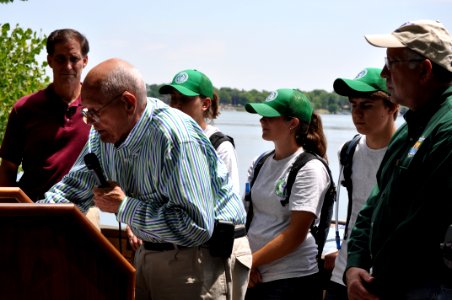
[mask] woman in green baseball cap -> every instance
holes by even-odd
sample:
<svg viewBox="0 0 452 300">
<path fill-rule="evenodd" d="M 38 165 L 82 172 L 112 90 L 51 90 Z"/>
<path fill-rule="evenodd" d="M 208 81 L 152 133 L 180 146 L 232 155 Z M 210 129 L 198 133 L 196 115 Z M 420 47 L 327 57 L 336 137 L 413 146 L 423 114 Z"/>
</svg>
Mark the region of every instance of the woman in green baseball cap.
<svg viewBox="0 0 452 300">
<path fill-rule="evenodd" d="M 326 140 L 320 116 L 314 112 L 311 103 L 301 91 L 294 89 L 279 89 L 270 94 L 264 102 L 246 104 L 245 109 L 249 112 L 261 115 L 262 139 L 274 142 L 274 150 L 255 159 L 249 169 L 249 181 L 252 185 L 244 200 L 251 200 L 248 209 L 248 236 L 253 254 L 252 268 L 246 299 L 322 299 L 322 295 L 317 258 L 318 251 L 315 239 L 310 230 L 311 224 L 319 219 L 322 204 L 331 182 L 327 167 L 320 159 L 326 160 Z M 318 159 L 312 159 L 305 163 L 297 173 L 289 195 L 286 188 L 291 167 L 300 155 L 306 152 L 314 153 Z"/>
</svg>

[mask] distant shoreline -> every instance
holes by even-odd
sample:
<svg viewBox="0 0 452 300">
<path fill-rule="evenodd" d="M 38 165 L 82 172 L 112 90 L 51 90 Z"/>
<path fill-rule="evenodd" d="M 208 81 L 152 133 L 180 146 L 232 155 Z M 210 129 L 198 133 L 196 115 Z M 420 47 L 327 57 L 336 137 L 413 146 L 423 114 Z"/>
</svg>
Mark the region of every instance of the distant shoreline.
<svg viewBox="0 0 452 300">
<path fill-rule="evenodd" d="M 220 107 L 220 111 L 238 111 L 245 112 L 245 110 L 244 106 L 239 106 L 227 104 L 221 104 Z M 320 109 L 316 110 L 316 112 L 321 115 L 329 115 L 331 114 L 328 110 L 324 109 Z M 339 115 L 349 115 L 352 113 L 349 111 L 342 111 L 335 114 Z"/>
</svg>

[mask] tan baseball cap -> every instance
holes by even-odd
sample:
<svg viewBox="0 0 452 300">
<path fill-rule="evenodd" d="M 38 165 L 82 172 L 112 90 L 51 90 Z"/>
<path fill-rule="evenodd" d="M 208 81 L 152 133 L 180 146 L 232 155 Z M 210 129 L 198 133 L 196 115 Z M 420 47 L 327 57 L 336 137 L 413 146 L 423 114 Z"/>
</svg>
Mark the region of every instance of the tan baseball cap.
<svg viewBox="0 0 452 300">
<path fill-rule="evenodd" d="M 438 21 L 428 20 L 417 20 L 419 21 L 407 22 L 402 25 L 393 32 L 389 34 L 365 35 L 366 40 L 372 45 L 377 47 L 392 48 L 399 48 L 406 47 L 418 53 L 451 72 L 452 72 L 452 37 L 442 23 Z"/>
</svg>

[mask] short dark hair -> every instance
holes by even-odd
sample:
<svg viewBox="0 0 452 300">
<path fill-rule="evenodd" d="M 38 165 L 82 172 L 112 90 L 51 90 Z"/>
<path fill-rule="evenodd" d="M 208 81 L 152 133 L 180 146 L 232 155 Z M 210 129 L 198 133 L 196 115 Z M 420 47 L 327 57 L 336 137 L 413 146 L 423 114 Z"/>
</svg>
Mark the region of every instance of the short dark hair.
<svg viewBox="0 0 452 300">
<path fill-rule="evenodd" d="M 53 55 L 55 50 L 55 45 L 59 43 L 63 43 L 69 40 L 74 39 L 78 41 L 80 45 L 82 55 L 85 56 L 89 53 L 89 43 L 87 39 L 84 35 L 77 31 L 73 29 L 59 29 L 52 32 L 47 39 L 46 46 L 47 52 L 49 55 Z"/>
</svg>

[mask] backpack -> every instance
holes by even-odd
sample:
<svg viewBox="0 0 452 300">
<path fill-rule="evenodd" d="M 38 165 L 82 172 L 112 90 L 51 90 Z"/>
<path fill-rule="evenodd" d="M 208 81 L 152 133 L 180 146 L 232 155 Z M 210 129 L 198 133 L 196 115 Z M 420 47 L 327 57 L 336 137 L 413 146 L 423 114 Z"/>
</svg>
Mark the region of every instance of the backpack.
<svg viewBox="0 0 452 300">
<path fill-rule="evenodd" d="M 326 193 L 325 196 L 320 215 L 319 225 L 315 225 L 314 221 L 309 230 L 315 239 L 318 249 L 317 260 L 320 261 L 321 255 L 330 229 L 334 203 L 336 198 L 336 188 L 331 173 L 330 169 L 326 161 L 318 155 L 312 152 L 304 151 L 296 159 L 290 168 L 290 169 L 285 189 L 286 191 L 286 197 L 280 202 L 284 206 L 288 204 L 291 191 L 294 182 L 299 170 L 309 161 L 313 159 L 319 159 L 327 169 L 330 180 L 330 184 Z M 258 158 L 255 166 L 253 176 L 249 185 L 247 185 L 245 197 L 245 201 L 249 201 L 249 206 L 246 223 L 246 228 L 248 231 L 253 215 L 252 200 L 250 190 L 255 181 L 262 166 L 267 158 L 274 153 L 274 150 L 265 153 Z"/>
<path fill-rule="evenodd" d="M 344 240 L 347 239 L 347 234 L 349 222 L 351 216 L 352 204 L 352 196 L 353 186 L 351 178 L 352 173 L 353 157 L 356 147 L 359 142 L 361 138 L 361 134 L 356 134 L 353 138 L 345 143 L 342 148 L 340 152 L 340 163 L 343 167 L 343 178 L 341 181 L 342 186 L 346 187 L 348 195 L 348 199 L 347 216 L 345 225 L 344 236 Z"/>
<path fill-rule="evenodd" d="M 231 143 L 235 148 L 234 140 L 233 138 L 219 131 L 217 132 L 216 132 L 209 137 L 210 142 L 211 142 L 215 149 L 217 149 L 222 142 L 227 141 L 231 142 Z"/>
</svg>

